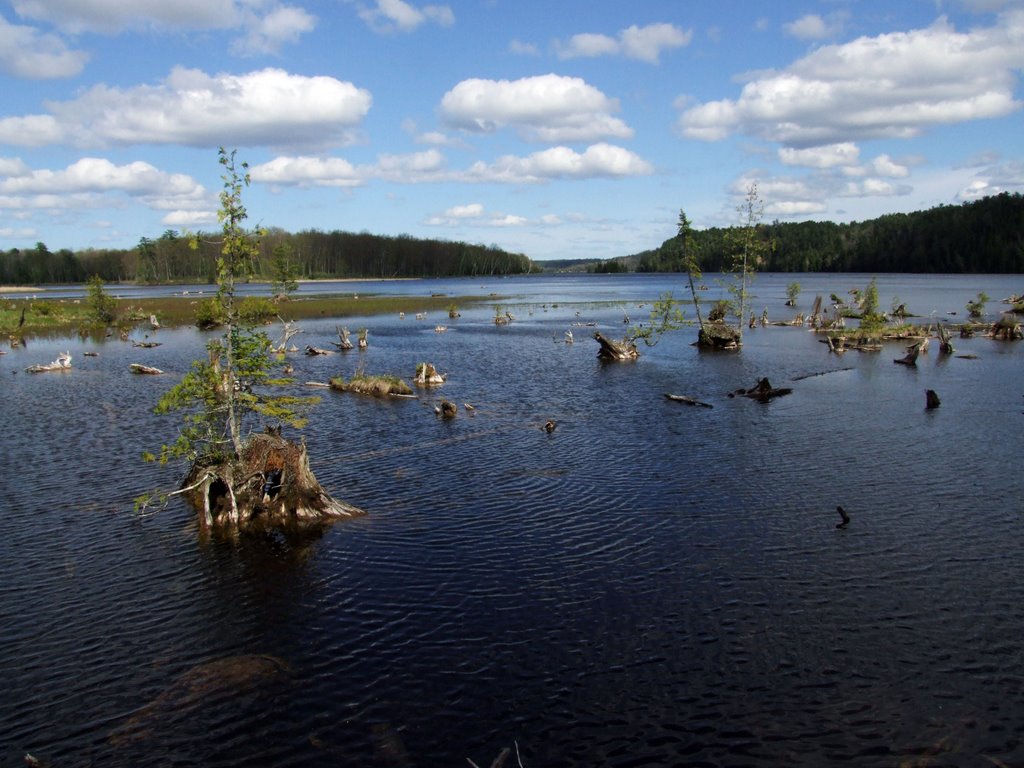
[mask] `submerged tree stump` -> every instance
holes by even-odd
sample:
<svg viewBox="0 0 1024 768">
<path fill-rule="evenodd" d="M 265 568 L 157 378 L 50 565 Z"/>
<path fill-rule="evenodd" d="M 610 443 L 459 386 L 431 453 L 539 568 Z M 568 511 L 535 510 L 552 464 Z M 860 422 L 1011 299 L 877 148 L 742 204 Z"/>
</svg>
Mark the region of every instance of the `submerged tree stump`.
<svg viewBox="0 0 1024 768">
<path fill-rule="evenodd" d="M 285 526 L 291 524 L 305 524 L 359 516 L 365 514 L 364 510 L 333 498 L 322 488 L 310 469 L 306 446 L 283 438 L 277 430 L 251 435 L 244 447 L 241 460 L 194 464 L 182 484 L 183 495 L 200 514 L 201 523 L 208 527 L 227 527 L 236 528 Z"/>
<path fill-rule="evenodd" d="M 640 356 L 635 343 L 625 339 L 617 342 L 606 338 L 599 332 L 595 332 L 594 337 L 601 347 L 597 355 L 600 359 L 621 361 L 634 360 Z"/>
<path fill-rule="evenodd" d="M 761 379 L 755 386 L 748 389 L 739 389 L 729 395 L 730 397 L 737 396 L 745 397 L 757 400 L 760 402 L 767 402 L 772 399 L 792 393 L 792 388 L 776 388 L 771 385 L 769 379 L 766 377 Z"/>
<path fill-rule="evenodd" d="M 722 322 L 711 322 L 703 325 L 699 330 L 696 345 L 703 348 L 728 349 L 738 348 L 743 343 L 740 331 Z"/>
</svg>

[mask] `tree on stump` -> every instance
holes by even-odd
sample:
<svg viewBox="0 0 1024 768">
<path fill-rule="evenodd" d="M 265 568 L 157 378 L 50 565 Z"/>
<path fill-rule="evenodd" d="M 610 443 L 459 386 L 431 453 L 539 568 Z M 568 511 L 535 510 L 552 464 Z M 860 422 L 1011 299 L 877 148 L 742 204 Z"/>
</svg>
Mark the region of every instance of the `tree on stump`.
<svg viewBox="0 0 1024 768">
<path fill-rule="evenodd" d="M 242 224 L 248 216 L 242 202 L 242 190 L 250 182 L 246 163 L 236 163 L 235 153 L 219 149 L 219 161 L 224 170 L 219 215 L 222 226 L 221 253 L 217 261 L 218 292 L 214 300 L 224 319 L 224 335 L 207 344 L 208 359 L 194 361 L 190 372 L 160 399 L 155 410 L 159 414 L 184 410 L 184 424 L 175 443 L 162 446 L 158 460 L 184 459 L 191 464 L 180 491 L 199 513 L 201 522 L 207 526 L 236 529 L 256 525 L 310 522 L 362 514 L 360 509 L 334 500 L 322 489 L 310 470 L 305 445 L 281 438 L 281 425 L 304 426 L 304 414 L 317 398 L 272 395 L 267 388 L 288 381 L 271 378 L 271 339 L 242 319 L 235 298 L 235 281 L 251 273 L 259 251 L 256 233 L 247 231 Z M 275 423 L 265 434 L 242 435 L 259 417 Z M 157 460 L 157 456 L 146 454 L 147 460 Z"/>
</svg>

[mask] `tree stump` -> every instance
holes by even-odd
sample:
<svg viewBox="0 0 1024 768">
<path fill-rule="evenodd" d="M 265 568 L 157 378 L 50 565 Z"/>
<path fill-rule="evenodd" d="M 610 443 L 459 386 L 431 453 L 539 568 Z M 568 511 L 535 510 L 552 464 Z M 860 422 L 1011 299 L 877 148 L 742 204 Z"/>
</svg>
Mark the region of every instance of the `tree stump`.
<svg viewBox="0 0 1024 768">
<path fill-rule="evenodd" d="M 767 377 L 760 379 L 755 386 L 748 389 L 740 389 L 730 395 L 731 398 L 736 395 L 746 397 L 757 400 L 760 402 L 767 402 L 772 399 L 792 393 L 792 388 L 776 388 L 771 385 Z"/>
<path fill-rule="evenodd" d="M 738 330 L 722 322 L 707 323 L 699 330 L 697 346 L 706 348 L 725 349 L 735 349 L 741 345 L 741 335 Z"/>
<path fill-rule="evenodd" d="M 593 337 L 597 340 L 601 347 L 598 353 L 599 358 L 605 360 L 614 360 L 619 361 L 634 360 L 639 357 L 636 344 L 625 339 L 619 342 L 608 339 L 599 332 L 595 332 Z"/>
<path fill-rule="evenodd" d="M 321 487 L 310 469 L 306 446 L 283 438 L 277 430 L 251 435 L 244 447 L 241 460 L 194 464 L 182 484 L 185 498 L 200 514 L 200 521 L 205 527 L 238 528 L 274 527 L 322 522 L 365 514 L 364 510 L 333 498 Z"/>
</svg>

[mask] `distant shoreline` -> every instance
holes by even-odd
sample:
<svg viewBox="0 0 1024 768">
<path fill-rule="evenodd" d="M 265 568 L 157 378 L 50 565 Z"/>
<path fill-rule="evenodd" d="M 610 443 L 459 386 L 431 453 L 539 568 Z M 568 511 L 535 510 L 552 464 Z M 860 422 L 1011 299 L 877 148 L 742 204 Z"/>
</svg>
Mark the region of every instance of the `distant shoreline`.
<svg viewBox="0 0 1024 768">
<path fill-rule="evenodd" d="M 38 292 L 43 289 L 33 286 L 10 286 L 0 285 L 0 294 L 5 293 L 31 293 Z"/>
</svg>

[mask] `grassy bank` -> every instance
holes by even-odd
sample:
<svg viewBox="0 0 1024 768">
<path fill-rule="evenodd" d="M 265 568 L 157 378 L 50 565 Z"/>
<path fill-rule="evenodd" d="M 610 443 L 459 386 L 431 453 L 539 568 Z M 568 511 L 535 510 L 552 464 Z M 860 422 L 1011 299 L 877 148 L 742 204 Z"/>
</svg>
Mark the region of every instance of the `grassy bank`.
<svg viewBox="0 0 1024 768">
<path fill-rule="evenodd" d="M 404 313 L 411 315 L 418 312 L 446 310 L 452 304 L 462 307 L 487 300 L 483 297 L 419 296 L 362 296 L 358 298 L 350 296 L 316 296 L 297 298 L 273 304 L 274 313 L 287 320 L 299 320 L 323 317 L 344 317 Z M 88 302 L 83 299 L 63 299 L 41 300 L 2 298 L 0 304 L 0 338 L 5 339 L 12 334 L 23 336 L 86 332 L 99 328 L 92 320 Z M 194 325 L 200 299 L 178 296 L 167 296 L 142 299 L 117 300 L 115 327 L 130 327 L 155 315 L 161 325 L 170 327 Z"/>
</svg>

